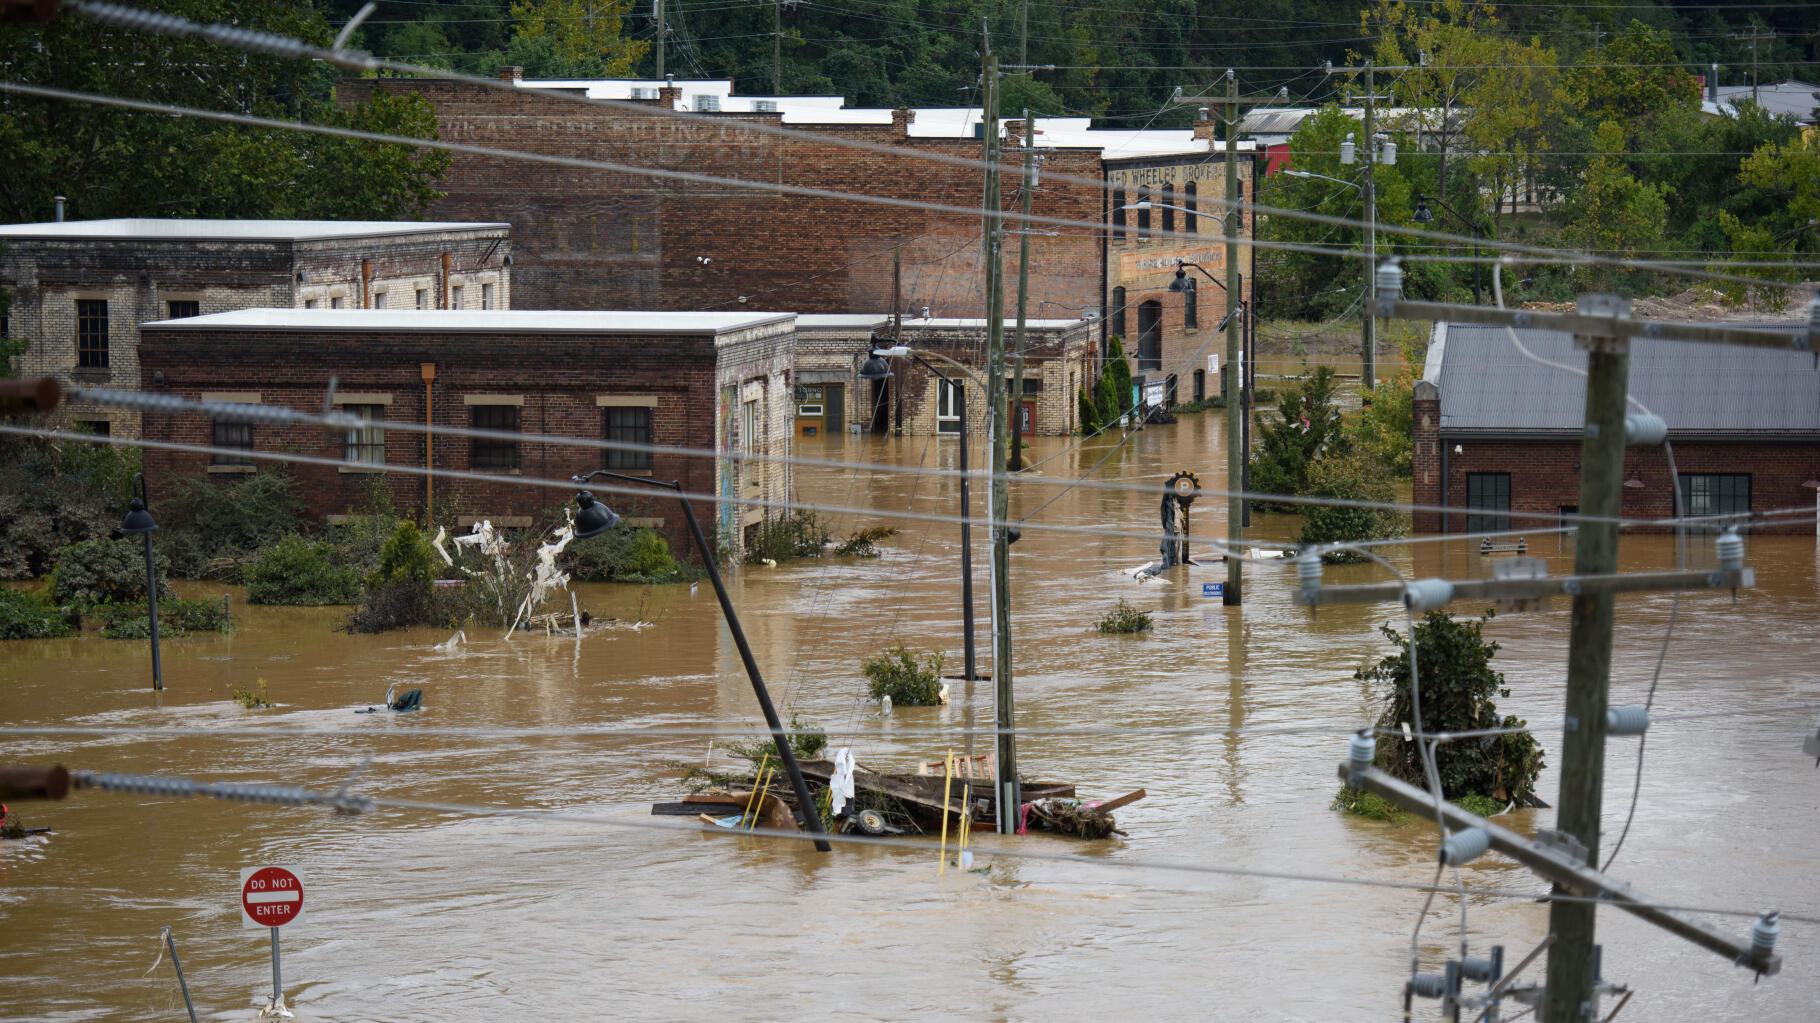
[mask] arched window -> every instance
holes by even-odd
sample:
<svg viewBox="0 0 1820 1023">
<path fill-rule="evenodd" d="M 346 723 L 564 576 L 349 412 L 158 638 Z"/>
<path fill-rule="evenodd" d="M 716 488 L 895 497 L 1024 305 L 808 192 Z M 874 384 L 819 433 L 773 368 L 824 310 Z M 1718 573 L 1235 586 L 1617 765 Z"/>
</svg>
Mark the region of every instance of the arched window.
<svg viewBox="0 0 1820 1023">
<path fill-rule="evenodd" d="M 1111 327 L 1111 334 L 1123 338 L 1127 337 L 1126 326 L 1126 289 L 1122 287 L 1115 287 L 1112 292 Z"/>
<path fill-rule="evenodd" d="M 1160 301 L 1151 300 L 1141 304 L 1138 311 L 1138 328 L 1139 336 L 1137 350 L 1139 371 L 1162 369 L 1161 345 L 1162 323 L 1162 309 Z"/>
<path fill-rule="evenodd" d="M 1138 237 L 1140 242 L 1148 241 L 1151 222 L 1151 210 L 1148 204 L 1152 201 L 1150 188 L 1146 186 L 1140 188 L 1138 194 Z"/>
<path fill-rule="evenodd" d="M 1198 208 L 1197 185 L 1195 181 L 1190 181 L 1185 184 L 1185 200 L 1183 204 L 1187 212 L 1184 216 L 1183 230 L 1188 233 L 1198 233 Z"/>
<path fill-rule="evenodd" d="M 1127 211 L 1124 209 L 1127 204 L 1127 192 L 1123 189 L 1115 189 L 1112 194 L 1112 211 L 1111 216 L 1113 228 L 1112 235 L 1114 241 L 1121 242 L 1126 240 Z"/>
<path fill-rule="evenodd" d="M 1160 210 L 1161 214 L 1161 229 L 1168 234 L 1174 232 L 1175 218 L 1175 192 L 1173 184 L 1165 184 L 1161 190 Z"/>
</svg>

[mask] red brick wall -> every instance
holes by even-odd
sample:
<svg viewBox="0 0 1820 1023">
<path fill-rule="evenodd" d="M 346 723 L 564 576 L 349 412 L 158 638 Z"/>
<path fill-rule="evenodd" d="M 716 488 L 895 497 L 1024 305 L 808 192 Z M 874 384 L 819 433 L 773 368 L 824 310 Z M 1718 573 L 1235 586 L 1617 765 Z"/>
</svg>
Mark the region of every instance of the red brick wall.
<svg viewBox="0 0 1820 1023">
<path fill-rule="evenodd" d="M 826 313 L 886 311 L 892 307 L 892 245 L 902 243 L 902 292 L 907 308 L 931 307 L 937 316 L 981 316 L 979 218 L 816 197 L 773 194 L 621 173 L 455 154 L 434 217 L 511 221 L 516 259 L 512 274 L 516 308 L 760 309 Z M 979 205 L 983 179 L 977 170 L 741 130 L 740 122 L 779 123 L 778 115 L 721 115 L 706 123 L 446 81 L 349 79 L 337 91 L 343 102 L 357 102 L 375 88 L 418 91 L 435 105 L 442 139 L 485 146 L 960 206 Z M 1034 315 L 1076 314 L 1100 305 L 1099 242 L 1091 228 L 1032 238 L 1029 302 Z M 1105 207 L 1101 190 L 1055 180 L 1062 175 L 1102 178 L 1098 151 L 1046 151 L 1043 183 L 1033 198 L 1034 214 L 1100 222 Z M 981 146 L 975 140 L 907 138 L 899 126 L 842 125 L 808 129 L 829 139 L 857 139 L 920 151 L 978 158 Z M 1006 245 L 1007 290 L 1015 279 L 1017 245 Z M 1007 206 L 1013 201 L 1018 176 L 1008 173 L 1003 187 Z"/>
<path fill-rule="evenodd" d="M 389 392 L 388 421 L 422 423 L 426 401 L 419 363 L 434 362 L 433 421 L 444 428 L 470 426 L 469 394 L 523 394 L 520 430 L 599 439 L 603 429 L 597 394 L 658 394 L 654 417 L 655 445 L 714 448 L 716 352 L 713 336 L 657 336 L 366 333 L 157 329 L 145 331 L 141 345 L 142 388 L 196 400 L 204 392 L 259 392 L 262 403 L 318 412 L 323 407 L 326 380 L 335 374 L 340 392 Z M 571 501 L 575 489 L 435 477 L 435 503 L 452 503 L 458 513 L 493 517 L 534 515 Z M 343 471 L 343 465 L 290 465 L 309 516 L 316 518 L 357 509 L 372 474 Z M 604 459 L 597 449 L 526 443 L 520 446 L 520 475 L 536 479 L 563 479 L 601 466 Z M 255 425 L 255 449 L 293 452 L 341 461 L 344 436 L 314 427 L 286 428 Z M 597 486 L 597 494 L 623 516 L 663 518 L 666 537 L 679 555 L 693 547 L 673 497 L 612 494 Z M 717 479 L 712 458 L 654 454 L 654 478 L 680 480 L 687 491 L 713 494 Z M 147 449 L 144 468 L 154 495 L 175 476 L 207 474 L 210 455 Z M 147 415 L 144 428 L 146 438 L 206 445 L 212 441 L 211 423 L 197 415 Z M 410 467 L 424 465 L 424 436 L 388 428 L 385 460 Z M 435 470 L 469 470 L 470 440 L 440 435 L 433 440 Z M 385 485 L 396 507 L 414 513 L 423 507 L 424 477 L 390 474 Z M 697 501 L 694 506 L 712 543 L 715 504 Z M 164 387 L 150 383 L 156 370 L 165 373 Z"/>
</svg>

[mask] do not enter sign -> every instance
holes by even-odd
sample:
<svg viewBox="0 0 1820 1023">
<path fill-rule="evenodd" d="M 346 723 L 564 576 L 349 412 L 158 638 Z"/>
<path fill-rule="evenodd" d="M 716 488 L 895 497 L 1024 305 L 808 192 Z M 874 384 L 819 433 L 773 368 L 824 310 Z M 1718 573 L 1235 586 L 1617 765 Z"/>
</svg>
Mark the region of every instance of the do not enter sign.
<svg viewBox="0 0 1820 1023">
<path fill-rule="evenodd" d="M 303 885 L 297 872 L 290 868 L 278 866 L 255 867 L 241 870 L 241 900 L 243 929 L 261 929 L 278 927 L 295 922 L 301 917 L 304 903 Z"/>
</svg>

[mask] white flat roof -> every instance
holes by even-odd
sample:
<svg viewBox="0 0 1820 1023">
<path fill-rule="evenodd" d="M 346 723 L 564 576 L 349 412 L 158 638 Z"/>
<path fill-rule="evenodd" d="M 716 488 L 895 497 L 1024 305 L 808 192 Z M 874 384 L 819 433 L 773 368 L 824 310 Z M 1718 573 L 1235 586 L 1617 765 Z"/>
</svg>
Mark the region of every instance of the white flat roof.
<svg viewBox="0 0 1820 1023">
<path fill-rule="evenodd" d="M 314 240 L 469 231 L 507 231 L 511 224 L 500 222 L 261 220 L 163 219 L 120 218 L 116 219 L 0 225 L 0 237 L 91 238 L 214 240 Z"/>
<path fill-rule="evenodd" d="M 254 308 L 143 324 L 142 328 L 243 330 L 247 329 L 368 332 L 383 331 L 448 333 L 452 332 L 642 334 L 694 334 L 721 333 L 794 319 L 793 313 L 536 310 L 423 310 Z"/>
<path fill-rule="evenodd" d="M 985 318 L 907 318 L 902 322 L 905 331 L 931 329 L 966 329 L 986 327 L 990 321 Z M 1077 319 L 1048 318 L 1044 319 L 1026 318 L 1026 327 L 1032 329 L 1064 329 L 1087 321 Z M 1008 317 L 1003 321 L 1006 329 L 1016 329 L 1016 317 Z"/>
<path fill-rule="evenodd" d="M 845 329 L 869 329 L 890 322 L 890 316 L 886 314 L 797 314 L 796 321 L 799 330 L 810 329 L 840 330 Z"/>
</svg>

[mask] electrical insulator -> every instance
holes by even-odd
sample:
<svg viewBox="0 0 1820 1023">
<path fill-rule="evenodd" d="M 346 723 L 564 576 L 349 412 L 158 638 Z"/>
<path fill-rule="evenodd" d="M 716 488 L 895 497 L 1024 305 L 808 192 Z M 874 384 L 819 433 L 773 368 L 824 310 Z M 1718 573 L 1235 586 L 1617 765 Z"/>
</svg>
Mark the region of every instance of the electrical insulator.
<svg viewBox="0 0 1820 1023">
<path fill-rule="evenodd" d="M 1778 911 L 1772 910 L 1761 914 L 1754 923 L 1752 929 L 1752 953 L 1758 959 L 1766 958 L 1773 953 L 1780 932 Z"/>
<path fill-rule="evenodd" d="M 1447 984 L 1444 976 L 1435 974 L 1418 974 L 1411 977 L 1409 988 L 1416 996 L 1426 998 L 1442 998 L 1447 992 Z"/>
<path fill-rule="evenodd" d="M 1318 590 L 1321 583 L 1323 562 L 1319 551 L 1311 551 L 1300 554 L 1296 560 L 1298 580 L 1305 598 L 1312 598 L 1314 591 Z"/>
<path fill-rule="evenodd" d="M 1386 166 L 1395 166 L 1397 157 L 1397 144 L 1390 140 L 1384 140 L 1380 150 L 1380 162 Z"/>
<path fill-rule="evenodd" d="M 1743 569 L 1744 541 L 1735 528 L 1728 528 L 1717 537 L 1715 545 L 1721 569 L 1727 572 L 1736 572 Z"/>
<path fill-rule="evenodd" d="M 1649 715 L 1646 707 L 1635 705 L 1608 708 L 1606 716 L 1606 734 L 1615 736 L 1642 735 L 1647 731 L 1649 724 Z"/>
<path fill-rule="evenodd" d="M 1376 297 L 1382 314 L 1385 306 L 1400 300 L 1402 296 L 1403 272 L 1395 259 L 1391 259 L 1380 265 L 1375 272 Z"/>
<path fill-rule="evenodd" d="M 1404 603 L 1409 610 L 1417 612 L 1426 611 L 1444 606 L 1452 600 L 1453 592 L 1453 585 L 1445 579 L 1426 579 L 1411 581 L 1405 588 L 1403 596 Z"/>
<path fill-rule="evenodd" d="M 1625 433 L 1627 445 L 1638 446 L 1650 446 L 1662 444 L 1667 438 L 1667 426 L 1662 418 L 1653 414 L 1633 413 L 1625 416 Z"/>
<path fill-rule="evenodd" d="M 1349 737 L 1349 767 L 1354 777 L 1371 766 L 1375 753 L 1375 742 L 1369 730 L 1363 729 Z"/>
<path fill-rule="evenodd" d="M 1440 851 L 1439 858 L 1441 863 L 1450 866 L 1461 866 L 1479 857 L 1489 850 L 1491 842 L 1491 835 L 1483 828 L 1473 827 L 1454 832 L 1444 842 Z"/>
<path fill-rule="evenodd" d="M 1493 983 L 1502 977 L 1503 946 L 1493 946 L 1491 958 L 1465 958 L 1460 961 L 1460 974 L 1466 980 L 1478 983 Z"/>
<path fill-rule="evenodd" d="M 1341 144 L 1340 149 L 1340 162 L 1345 165 L 1350 165 L 1356 163 L 1356 146 L 1353 135 L 1349 133 Z"/>
</svg>

